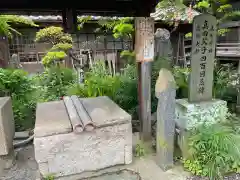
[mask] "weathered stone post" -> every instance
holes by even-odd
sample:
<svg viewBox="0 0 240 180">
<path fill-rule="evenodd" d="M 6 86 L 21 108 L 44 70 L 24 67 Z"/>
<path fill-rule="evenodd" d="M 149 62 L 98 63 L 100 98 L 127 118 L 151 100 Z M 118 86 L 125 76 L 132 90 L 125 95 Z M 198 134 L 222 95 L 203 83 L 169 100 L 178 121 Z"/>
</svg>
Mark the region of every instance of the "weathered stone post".
<svg viewBox="0 0 240 180">
<path fill-rule="evenodd" d="M 0 173 L 1 175 L 1 171 L 4 169 L 10 168 L 13 164 L 15 157 L 14 158 L 13 140 L 15 132 L 13 115 L 11 99 L 10 97 L 0 97 Z"/>
<path fill-rule="evenodd" d="M 175 95 L 176 97 L 175 81 L 171 71 L 168 70 L 164 68 L 162 68 L 159 73 L 159 76 L 156 83 L 155 89 L 156 97 L 158 98 L 157 117 L 156 143 L 157 151 L 157 163 L 163 170 L 167 170 L 173 166 L 173 158 L 174 144 L 175 122 Z"/>
</svg>

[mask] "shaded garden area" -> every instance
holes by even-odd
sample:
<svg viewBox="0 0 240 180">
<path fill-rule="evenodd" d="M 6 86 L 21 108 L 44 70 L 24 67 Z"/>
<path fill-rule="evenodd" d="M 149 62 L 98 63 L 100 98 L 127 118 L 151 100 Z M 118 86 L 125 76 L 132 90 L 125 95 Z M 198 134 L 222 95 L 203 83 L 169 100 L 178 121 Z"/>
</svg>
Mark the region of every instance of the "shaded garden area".
<svg viewBox="0 0 240 180">
<path fill-rule="evenodd" d="M 123 69 L 121 73 L 114 76 L 110 75 L 108 71 L 104 69 L 104 64 L 100 62 L 94 65 L 94 69 L 87 72 L 84 84 L 79 84 L 74 71 L 70 69 L 61 67 L 53 67 L 46 69 L 44 73 L 29 77 L 27 73 L 21 70 L 1 69 L 0 73 L 1 85 L 1 96 L 11 96 L 12 98 L 16 131 L 19 131 L 33 128 L 35 117 L 35 111 L 37 102 L 44 102 L 57 100 L 61 100 L 63 96 L 70 95 L 77 95 L 80 97 L 85 97 L 108 96 L 133 116 L 133 131 L 139 131 L 139 123 L 137 115 L 138 108 L 137 93 L 137 77 L 135 64 L 129 64 Z M 189 151 L 192 153 L 193 159 L 189 159 L 183 160 L 184 167 L 193 173 L 199 175 L 209 175 L 209 173 L 218 173 L 239 171 L 239 134 L 240 122 L 238 118 L 229 112 L 228 119 L 220 119 L 221 123 L 217 125 L 206 126 L 199 127 L 198 131 L 194 131 L 190 141 L 190 147 Z M 230 67 L 215 68 L 218 69 L 218 76 L 215 76 L 214 90 L 217 98 L 227 99 L 231 105 L 236 98 L 236 88 L 234 85 L 235 76 L 231 74 Z M 187 75 L 190 69 L 175 67 L 173 72 L 178 86 L 178 97 L 186 97 L 187 85 Z M 157 62 L 161 60 L 156 60 L 153 64 L 152 80 L 154 85 L 157 77 L 159 67 Z M 156 111 L 156 101 L 152 92 L 153 101 L 152 106 L 152 112 Z M 140 154 L 139 157 L 146 153 Z"/>
<path fill-rule="evenodd" d="M 140 132 L 138 93 L 138 79 L 136 58 L 134 52 L 128 51 L 122 51 L 121 56 L 125 59 L 124 68 L 119 72 L 114 75 L 110 73 L 103 59 L 95 62 L 91 68 L 84 69 L 84 82 L 79 84 L 79 74 L 73 69 L 67 68 L 63 66 L 63 62 L 68 55 L 72 48 L 73 43 L 72 38 L 69 34 L 64 33 L 62 28 L 56 27 L 50 27 L 41 30 L 36 34 L 36 42 L 50 42 L 52 46 L 43 58 L 44 72 L 36 75 L 29 75 L 25 71 L 18 69 L 0 69 L 0 96 L 10 96 L 12 100 L 15 124 L 16 131 L 32 130 L 35 122 L 35 112 L 37 103 L 62 100 L 64 96 L 76 95 L 80 97 L 86 97 L 108 96 L 123 109 L 132 115 L 133 132 Z M 218 115 L 219 119 L 212 120 L 214 117 L 208 117 L 207 121 L 195 128 L 189 131 L 188 148 L 189 157 L 185 158 L 180 155 L 176 155 L 176 160 L 180 161 L 186 170 L 197 176 L 206 176 L 212 179 L 220 179 L 225 175 L 240 172 L 240 120 L 236 110 L 236 103 L 239 90 L 239 75 L 235 67 L 231 64 L 225 65 L 221 64 L 216 60 L 214 65 L 213 98 L 227 101 L 228 109 L 222 109 L 227 112 L 227 117 Z M 121 20 L 113 20 L 109 22 L 105 22 L 101 21 L 101 31 L 111 31 L 114 38 L 125 37 L 132 38 L 134 29 L 132 20 L 126 18 Z M 192 69 L 174 66 L 169 68 L 174 76 L 176 83 L 176 99 L 188 98 L 189 90 L 189 76 Z M 172 61 L 171 57 L 158 57 L 152 62 L 151 87 L 151 112 L 155 114 L 157 107 L 157 99 L 155 96 L 155 85 L 161 68 L 165 68 L 164 64 Z M 139 143 L 135 150 L 135 156 L 143 156 L 147 153 L 144 143 Z M 154 139 L 156 132 L 156 119 L 152 119 L 152 128 Z M 79 20 L 80 24 L 79 29 L 89 20 L 87 18 Z M 1 30 L 5 34 L 9 34 L 9 31 Z M 207 5 L 202 2 L 202 7 Z M 217 122 L 212 125 L 212 121 Z M 178 148 L 176 143 L 174 148 Z"/>
</svg>

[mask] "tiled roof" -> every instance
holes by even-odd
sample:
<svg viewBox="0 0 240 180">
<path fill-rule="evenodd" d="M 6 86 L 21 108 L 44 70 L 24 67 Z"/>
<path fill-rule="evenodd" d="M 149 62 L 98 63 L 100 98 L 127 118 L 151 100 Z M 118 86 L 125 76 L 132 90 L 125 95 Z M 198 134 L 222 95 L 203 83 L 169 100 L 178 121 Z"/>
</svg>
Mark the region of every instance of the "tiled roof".
<svg viewBox="0 0 240 180">
<path fill-rule="evenodd" d="M 37 22 L 39 21 L 41 22 L 44 21 L 42 22 L 47 21 L 62 21 L 62 16 L 58 15 L 41 15 L 37 16 L 29 15 L 31 16 L 21 15 L 21 17 L 27 18 L 33 20 L 33 21 L 37 21 Z"/>
<path fill-rule="evenodd" d="M 37 22 L 52 21 L 62 21 L 62 16 L 60 15 L 41 15 L 37 16 L 29 15 L 31 16 L 22 15 L 22 17 L 28 18 L 32 20 Z M 93 20 L 106 19 L 120 19 L 124 17 L 111 17 L 95 16 L 78 16 L 78 18 L 90 17 L 92 21 Z"/>
<path fill-rule="evenodd" d="M 175 7 L 171 7 L 167 8 L 156 8 L 156 10 L 155 12 L 150 14 L 150 16 L 154 18 L 156 21 L 160 20 L 165 21 L 169 21 L 167 14 L 170 13 L 175 12 L 177 11 Z M 41 15 L 37 16 L 29 15 L 31 16 L 22 15 L 22 17 L 29 18 L 36 22 L 43 22 L 48 21 L 48 22 L 62 21 L 62 16 L 60 15 Z M 120 19 L 124 17 L 112 17 L 94 16 L 77 16 L 80 18 L 89 17 L 92 19 L 90 20 L 108 19 Z M 179 15 L 181 21 L 185 21 L 188 20 L 188 14 L 189 8 L 187 7 L 186 6 L 185 11 L 180 12 Z M 196 11 L 191 9 L 193 17 L 200 14 Z M 172 18 L 172 21 L 176 19 Z"/>
<path fill-rule="evenodd" d="M 194 16 L 199 15 L 200 13 L 192 9 L 191 12 L 192 14 L 191 19 L 189 19 L 188 14 L 190 10 L 190 8 L 186 7 L 182 10 L 181 11 L 174 6 L 170 6 L 167 8 L 156 8 L 155 12 L 153 13 L 151 13 L 151 17 L 152 17 L 157 21 L 161 20 L 162 21 L 172 21 L 176 20 L 185 21 L 183 22 L 187 21 L 192 20 Z M 178 16 L 176 17 L 170 17 L 170 19 L 168 14 L 172 14 L 175 13 L 178 12 Z"/>
</svg>

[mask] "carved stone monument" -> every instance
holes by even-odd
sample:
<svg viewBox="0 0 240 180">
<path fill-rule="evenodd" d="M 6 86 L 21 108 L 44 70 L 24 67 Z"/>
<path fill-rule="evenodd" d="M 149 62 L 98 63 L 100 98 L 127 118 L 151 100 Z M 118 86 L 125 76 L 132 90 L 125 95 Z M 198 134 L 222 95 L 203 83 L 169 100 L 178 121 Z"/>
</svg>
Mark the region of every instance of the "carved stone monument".
<svg viewBox="0 0 240 180">
<path fill-rule="evenodd" d="M 189 89 L 190 87 L 189 96 L 189 102 L 194 102 L 207 101 L 212 100 L 213 75 L 215 55 L 216 40 L 217 34 L 217 21 L 215 17 L 209 14 L 202 14 L 194 18 L 193 26 L 193 30 L 191 60 L 191 67 L 190 82 Z"/>
<path fill-rule="evenodd" d="M 172 49 L 170 39 L 170 32 L 166 29 L 158 28 L 155 33 L 155 52 L 156 56 L 161 57 L 172 57 Z"/>
<path fill-rule="evenodd" d="M 132 162 L 132 133 L 131 116 L 119 107 L 111 100 L 107 97 L 86 98 L 80 99 L 75 96 L 65 97 L 63 101 L 57 101 L 37 104 L 36 119 L 34 134 L 35 158 L 39 166 L 40 173 L 44 176 L 52 173 L 56 178 L 65 179 L 79 179 L 74 177 L 75 175 L 80 174 L 87 177 L 91 171 L 98 171 L 102 169 L 116 165 L 128 164 Z"/>
<path fill-rule="evenodd" d="M 193 21 L 193 29 L 191 63 L 191 70 L 189 86 L 189 95 L 188 99 L 181 99 L 177 100 L 176 107 L 176 124 L 180 130 L 179 139 L 179 144 L 184 156 L 187 156 L 187 141 L 188 131 L 204 123 L 211 124 L 217 123 L 220 120 L 225 118 L 227 113 L 227 104 L 225 101 L 213 99 L 212 97 L 213 79 L 213 72 L 215 55 L 215 51 L 217 31 L 217 21 L 215 17 L 209 14 L 202 14 L 195 17 Z"/>
<path fill-rule="evenodd" d="M 9 97 L 0 97 L 0 145 L 0 173 L 3 169 L 8 168 L 10 168 L 14 161 L 13 141 L 15 131 L 14 127 L 14 121 L 12 107 L 11 98 Z"/>
<path fill-rule="evenodd" d="M 173 166 L 173 158 L 174 144 L 175 122 L 175 107 L 176 87 L 174 78 L 172 74 L 168 69 L 162 68 L 159 73 L 159 76 L 156 83 L 155 89 L 156 97 L 158 98 L 157 117 L 157 127 L 156 136 L 157 158 L 157 163 L 163 170 L 167 170 Z"/>
<path fill-rule="evenodd" d="M 171 69 L 172 65 L 172 48 L 170 40 L 170 32 L 166 29 L 158 28 L 155 33 L 155 56 L 157 57 L 157 61 L 161 61 L 160 64 L 161 68 L 164 68 Z"/>
</svg>

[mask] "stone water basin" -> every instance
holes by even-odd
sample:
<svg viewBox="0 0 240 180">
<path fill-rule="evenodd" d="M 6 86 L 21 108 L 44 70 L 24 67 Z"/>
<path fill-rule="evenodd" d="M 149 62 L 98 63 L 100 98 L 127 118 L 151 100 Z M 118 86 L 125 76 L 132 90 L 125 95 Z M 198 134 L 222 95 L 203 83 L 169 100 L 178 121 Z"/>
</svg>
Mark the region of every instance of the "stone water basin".
<svg viewBox="0 0 240 180">
<path fill-rule="evenodd" d="M 108 173 L 104 174 L 97 177 L 89 178 L 88 178 L 84 180 L 141 180 L 141 178 L 138 173 L 134 172 L 135 171 L 126 170 L 122 170 L 118 172 Z"/>
</svg>

